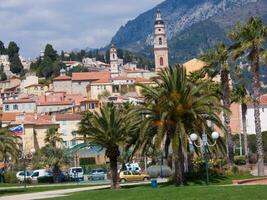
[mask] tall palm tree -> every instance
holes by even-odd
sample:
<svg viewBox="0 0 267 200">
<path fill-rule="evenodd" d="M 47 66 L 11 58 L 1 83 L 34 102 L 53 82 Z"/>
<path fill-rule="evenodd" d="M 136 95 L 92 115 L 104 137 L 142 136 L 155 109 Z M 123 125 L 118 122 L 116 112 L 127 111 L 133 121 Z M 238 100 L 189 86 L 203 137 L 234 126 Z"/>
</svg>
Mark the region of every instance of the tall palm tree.
<svg viewBox="0 0 267 200">
<path fill-rule="evenodd" d="M 117 108 L 112 104 L 105 104 L 100 110 L 100 112 L 94 112 L 92 118 L 85 124 L 81 124 L 81 126 L 88 127 L 86 131 L 84 128 L 84 134 L 86 134 L 87 141 L 89 141 L 94 144 L 98 145 L 106 149 L 106 156 L 109 158 L 110 162 L 111 173 L 112 177 L 111 186 L 112 189 L 119 189 L 118 171 L 117 166 L 118 159 L 120 155 L 120 146 L 126 144 L 128 137 L 132 134 L 137 133 L 139 121 L 135 119 L 135 112 L 121 112 L 121 110 Z"/>
<path fill-rule="evenodd" d="M 238 24 L 235 27 L 229 34 L 229 38 L 235 43 L 231 47 L 232 52 L 235 59 L 236 59 L 243 55 L 246 55 L 251 64 L 251 71 L 253 79 L 252 93 L 254 108 L 255 127 L 256 135 L 257 148 L 258 160 L 258 176 L 264 176 L 264 161 L 263 146 L 261 129 L 260 110 L 260 91 L 261 87 L 259 79 L 259 74 L 260 56 L 266 57 L 266 51 L 262 51 L 266 40 L 267 34 L 267 29 L 260 17 L 251 17 L 246 23 L 242 25 Z"/>
<path fill-rule="evenodd" d="M 220 42 L 219 43 L 215 45 L 215 48 L 208 51 L 207 54 L 202 56 L 202 59 L 207 63 L 207 67 L 206 65 L 203 70 L 206 72 L 209 77 L 213 78 L 217 75 L 220 75 L 220 80 L 223 106 L 228 109 L 230 109 L 231 101 L 230 97 L 231 95 L 230 86 L 230 82 L 229 78 L 230 74 L 230 68 L 228 62 L 228 50 L 225 45 L 224 43 Z M 234 161 L 234 146 L 232 138 L 232 132 L 230 124 L 231 117 L 229 112 L 225 111 L 223 114 L 224 122 L 226 129 L 227 156 L 228 162 L 231 166 L 232 165 Z"/>
<path fill-rule="evenodd" d="M 232 101 L 241 104 L 241 110 L 242 126 L 242 130 L 244 138 L 244 149 L 246 160 L 247 164 L 248 162 L 248 146 L 247 125 L 246 121 L 247 121 L 246 117 L 247 111 L 247 103 L 250 102 L 251 98 L 248 95 L 247 91 L 244 85 L 245 84 L 242 84 L 233 89 L 233 94 Z"/>
<path fill-rule="evenodd" d="M 0 157 L 1 161 L 5 162 L 9 160 L 9 157 L 16 161 L 19 157 L 20 152 L 19 148 L 18 139 L 21 137 L 12 134 L 8 129 L 0 129 Z"/>
<path fill-rule="evenodd" d="M 204 81 L 198 84 L 194 84 L 187 78 L 186 71 L 183 66 L 177 65 L 160 72 L 157 77 L 153 79 L 154 84 L 151 86 L 141 85 L 146 100 L 149 105 L 147 111 L 148 116 L 146 121 L 150 122 L 146 125 L 149 129 L 148 134 L 141 138 L 149 142 L 153 140 L 156 146 L 166 145 L 165 151 L 167 150 L 169 145 L 171 145 L 172 149 L 174 172 L 174 182 L 178 185 L 185 183 L 184 170 L 184 163 L 185 153 L 188 149 L 188 135 L 193 132 L 202 133 L 202 127 L 208 128 L 207 121 L 210 120 L 219 127 L 223 126 L 218 116 L 218 115 L 222 108 L 218 96 L 210 90 L 207 81 Z"/>
<path fill-rule="evenodd" d="M 45 144 L 46 142 L 48 146 L 49 145 L 53 147 L 56 147 L 58 143 L 61 144 L 63 143 L 62 134 L 58 132 L 58 128 L 54 126 L 50 127 L 46 132 L 45 141 Z"/>
</svg>

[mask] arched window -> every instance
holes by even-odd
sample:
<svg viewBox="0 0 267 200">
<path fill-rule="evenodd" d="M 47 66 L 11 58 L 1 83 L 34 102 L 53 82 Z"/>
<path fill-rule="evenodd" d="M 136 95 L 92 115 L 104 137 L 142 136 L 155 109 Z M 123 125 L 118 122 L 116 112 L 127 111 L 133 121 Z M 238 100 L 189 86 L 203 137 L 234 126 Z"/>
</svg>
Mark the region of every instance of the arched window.
<svg viewBox="0 0 267 200">
<path fill-rule="evenodd" d="M 160 58 L 160 66 L 163 66 L 164 64 L 163 58 L 161 56 Z"/>
<path fill-rule="evenodd" d="M 113 54 L 113 59 L 115 59 L 115 54 Z"/>
<path fill-rule="evenodd" d="M 162 38 L 160 36 L 159 41 L 159 45 L 162 45 Z"/>
</svg>

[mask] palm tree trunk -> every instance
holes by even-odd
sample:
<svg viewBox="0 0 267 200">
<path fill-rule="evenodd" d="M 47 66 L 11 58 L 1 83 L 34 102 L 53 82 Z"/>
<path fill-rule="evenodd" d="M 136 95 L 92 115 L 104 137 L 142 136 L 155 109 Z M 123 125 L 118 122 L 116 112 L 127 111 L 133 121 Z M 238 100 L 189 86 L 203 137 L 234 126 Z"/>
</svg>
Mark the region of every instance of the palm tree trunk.
<svg viewBox="0 0 267 200">
<path fill-rule="evenodd" d="M 244 147 L 246 162 L 248 165 L 248 146 L 247 131 L 246 115 L 247 111 L 247 105 L 244 103 L 241 104 L 242 121 L 242 125 L 244 140 Z"/>
<path fill-rule="evenodd" d="M 110 160 L 111 176 L 111 189 L 118 189 L 120 188 L 119 183 L 118 171 L 117 166 L 117 157 L 115 156 L 113 157 L 111 157 Z"/>
<path fill-rule="evenodd" d="M 223 113 L 225 128 L 226 126 L 226 134 L 227 152 L 227 160 L 229 165 L 232 166 L 234 161 L 234 151 L 232 138 L 232 134 L 230 124 L 231 117 L 230 119 L 230 114 L 225 111 Z M 225 69 L 221 71 L 222 96 L 223 106 L 228 109 L 230 109 L 230 95 L 229 76 L 229 71 L 226 69 Z"/>
<path fill-rule="evenodd" d="M 179 186 L 183 184 L 184 184 L 185 179 L 184 176 L 184 157 L 181 141 L 179 143 L 178 152 L 174 153 L 174 181 L 175 185 Z"/>
<path fill-rule="evenodd" d="M 259 52 L 258 47 L 254 46 L 254 48 L 251 53 L 252 65 L 251 67 L 253 80 L 253 94 L 254 114 L 255 126 L 256 136 L 256 140 L 258 159 L 258 176 L 264 176 L 264 161 L 263 146 L 261 129 L 260 110 L 260 88 L 261 88 L 259 80 Z"/>
</svg>

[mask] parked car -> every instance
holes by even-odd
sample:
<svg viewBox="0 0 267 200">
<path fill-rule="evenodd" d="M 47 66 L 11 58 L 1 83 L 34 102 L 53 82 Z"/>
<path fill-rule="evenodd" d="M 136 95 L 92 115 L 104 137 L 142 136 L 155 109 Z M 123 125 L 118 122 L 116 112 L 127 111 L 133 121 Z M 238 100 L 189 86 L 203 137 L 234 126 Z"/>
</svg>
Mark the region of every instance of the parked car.
<svg viewBox="0 0 267 200">
<path fill-rule="evenodd" d="M 88 178 L 88 180 L 94 180 L 92 181 L 99 180 L 104 180 L 106 176 L 106 171 L 104 169 L 100 168 L 98 169 L 93 169 L 89 175 Z"/>
<path fill-rule="evenodd" d="M 39 177 L 51 177 L 53 176 L 52 172 L 46 169 L 37 169 L 39 170 L 34 170 L 32 174 L 31 175 L 31 179 L 33 182 L 37 182 Z"/>
<path fill-rule="evenodd" d="M 119 173 L 120 182 L 122 182 L 123 183 L 127 181 L 146 181 L 150 179 L 149 175 L 141 173 L 137 171 L 123 171 Z"/>
<path fill-rule="evenodd" d="M 81 180 L 83 181 L 84 179 L 84 172 L 82 167 L 73 167 L 69 169 L 68 172 L 69 179 L 72 181 Z"/>
<path fill-rule="evenodd" d="M 31 179 L 31 173 L 27 171 L 26 172 L 25 178 L 24 175 L 24 171 L 20 171 L 16 173 L 16 177 L 20 183 L 24 182 L 24 177 L 27 181 L 30 181 Z"/>
</svg>

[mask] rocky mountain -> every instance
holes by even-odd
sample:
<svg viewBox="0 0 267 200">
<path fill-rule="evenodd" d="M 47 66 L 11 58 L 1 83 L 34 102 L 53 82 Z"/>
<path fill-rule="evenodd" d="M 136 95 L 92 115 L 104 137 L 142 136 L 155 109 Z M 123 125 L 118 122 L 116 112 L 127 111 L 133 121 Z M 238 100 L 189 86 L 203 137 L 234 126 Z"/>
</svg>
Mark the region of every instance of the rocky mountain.
<svg viewBox="0 0 267 200">
<path fill-rule="evenodd" d="M 161 10 L 162 16 L 166 24 L 170 50 L 170 58 L 172 63 L 177 62 L 182 62 L 198 55 L 214 45 L 219 39 L 227 42 L 227 33 L 234 24 L 238 22 L 243 22 L 253 15 L 260 15 L 267 23 L 267 0 L 165 0 L 165 1 L 148 11 L 140 15 L 133 20 L 129 21 L 125 25 L 121 27 L 112 39 L 111 43 L 115 43 L 117 47 L 130 50 L 131 51 L 144 53 L 153 59 L 153 30 L 155 14 L 158 8 Z"/>
</svg>

